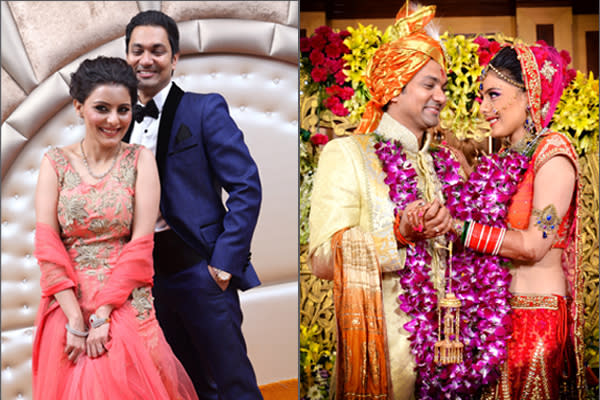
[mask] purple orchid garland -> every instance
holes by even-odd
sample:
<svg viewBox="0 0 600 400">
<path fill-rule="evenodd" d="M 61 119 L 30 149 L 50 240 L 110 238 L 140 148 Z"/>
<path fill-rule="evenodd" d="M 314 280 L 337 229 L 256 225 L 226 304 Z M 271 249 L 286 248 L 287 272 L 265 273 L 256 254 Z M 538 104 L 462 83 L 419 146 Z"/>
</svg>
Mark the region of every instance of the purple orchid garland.
<svg viewBox="0 0 600 400">
<path fill-rule="evenodd" d="M 437 341 L 437 292 L 430 278 L 431 270 L 430 265 L 431 257 L 426 251 L 424 241 L 420 241 L 407 249 L 406 268 L 399 271 L 403 294 L 399 296 L 401 310 L 414 318 L 403 327 L 410 333 L 411 351 L 416 358 L 417 380 L 416 391 L 418 399 L 474 399 L 482 387 L 496 381 L 500 373 L 499 368 L 506 358 L 506 342 L 510 334 L 509 298 L 510 272 L 501 265 L 509 261 L 498 256 L 483 255 L 466 248 L 453 254 L 452 265 L 452 284 L 454 294 L 462 301 L 460 340 L 465 345 L 462 363 L 440 366 L 434 363 L 433 347 Z M 442 185 L 446 204 L 452 216 L 461 220 L 469 220 L 503 228 L 509 201 L 529 164 L 529 158 L 513 151 L 483 157 L 479 165 L 466 182 L 462 182 L 458 173 L 460 164 L 452 158 L 449 150 L 441 146 L 432 152 L 435 170 Z M 417 186 L 417 175 L 398 141 L 385 141 L 376 135 L 375 152 L 381 161 L 391 200 L 396 204 L 395 213 L 405 208 L 407 204 L 420 198 Z M 449 234 L 448 240 L 456 240 L 455 234 Z"/>
</svg>

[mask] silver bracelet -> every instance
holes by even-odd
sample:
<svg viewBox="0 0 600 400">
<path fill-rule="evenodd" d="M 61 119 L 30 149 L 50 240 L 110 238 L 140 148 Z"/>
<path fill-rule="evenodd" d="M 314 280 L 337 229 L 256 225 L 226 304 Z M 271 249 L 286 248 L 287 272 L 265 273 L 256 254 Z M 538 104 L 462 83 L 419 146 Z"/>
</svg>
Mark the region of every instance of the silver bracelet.
<svg viewBox="0 0 600 400">
<path fill-rule="evenodd" d="M 89 322 L 91 327 L 95 329 L 101 326 L 106 323 L 110 322 L 110 317 L 106 318 L 101 318 L 95 314 L 91 314 L 89 318 Z"/>
<path fill-rule="evenodd" d="M 66 323 L 65 328 L 68 332 L 76 336 L 81 337 L 87 337 L 89 333 L 87 331 L 83 332 L 70 327 L 68 323 Z"/>
</svg>

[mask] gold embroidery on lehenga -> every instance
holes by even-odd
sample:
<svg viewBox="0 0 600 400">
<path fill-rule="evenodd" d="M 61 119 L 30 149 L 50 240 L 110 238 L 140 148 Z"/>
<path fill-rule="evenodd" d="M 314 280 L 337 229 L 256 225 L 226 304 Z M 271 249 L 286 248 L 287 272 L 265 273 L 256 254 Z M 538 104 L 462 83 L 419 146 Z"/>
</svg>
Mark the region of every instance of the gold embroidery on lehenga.
<svg viewBox="0 0 600 400">
<path fill-rule="evenodd" d="M 93 232 L 97 235 L 99 235 L 108 232 L 110 227 L 110 223 L 111 222 L 106 219 L 95 219 L 91 221 L 90 222 L 89 227 L 88 229 L 92 232 Z"/>
<path fill-rule="evenodd" d="M 89 215 L 85 208 L 86 204 L 86 200 L 78 196 L 67 197 L 65 196 L 61 196 L 59 202 L 59 213 L 62 209 L 62 216 L 64 217 L 66 226 L 72 226 L 76 222 L 79 224 L 83 224 Z"/>
<path fill-rule="evenodd" d="M 141 287 L 133 290 L 131 296 L 131 304 L 137 311 L 137 319 L 144 320 L 150 316 L 152 308 L 152 303 L 154 299 L 149 288 L 147 287 Z"/>
<path fill-rule="evenodd" d="M 509 301 L 510 306 L 514 309 L 541 309 L 558 310 L 558 298 L 555 296 L 547 296 L 543 295 L 533 296 L 529 295 L 525 296 L 519 295 L 514 295 Z"/>
<path fill-rule="evenodd" d="M 83 245 L 76 247 L 77 254 L 74 260 L 76 263 L 76 269 L 83 270 L 89 269 L 110 268 L 109 264 L 105 262 L 114 246 L 107 246 L 103 243 L 99 243 L 97 244 Z"/>
<path fill-rule="evenodd" d="M 81 180 L 78 174 L 74 173 L 73 171 L 67 170 L 64 174 L 63 183 L 63 187 L 68 190 L 72 189 L 78 186 L 81 182 Z"/>
<path fill-rule="evenodd" d="M 137 170 L 133 164 L 133 159 L 132 157 L 125 160 L 120 164 L 118 172 L 116 179 L 123 184 L 128 187 L 133 187 L 136 179 L 137 174 Z"/>
<path fill-rule="evenodd" d="M 544 350 L 544 344 L 542 340 L 540 340 L 537 345 L 528 373 L 522 395 L 521 400 L 543 400 L 550 399 L 550 393 L 549 384 L 547 380 L 547 368 L 545 363 Z"/>
</svg>

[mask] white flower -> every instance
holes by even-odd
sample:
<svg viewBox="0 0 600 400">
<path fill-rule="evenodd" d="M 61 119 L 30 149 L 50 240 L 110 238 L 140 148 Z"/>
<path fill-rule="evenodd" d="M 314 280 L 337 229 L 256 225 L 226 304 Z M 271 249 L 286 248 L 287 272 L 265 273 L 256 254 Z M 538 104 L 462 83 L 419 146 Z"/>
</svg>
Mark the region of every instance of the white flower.
<svg viewBox="0 0 600 400">
<path fill-rule="evenodd" d="M 314 385 L 309 388 L 309 389 L 306 396 L 308 400 L 321 400 L 324 398 L 323 397 L 317 385 Z"/>
</svg>

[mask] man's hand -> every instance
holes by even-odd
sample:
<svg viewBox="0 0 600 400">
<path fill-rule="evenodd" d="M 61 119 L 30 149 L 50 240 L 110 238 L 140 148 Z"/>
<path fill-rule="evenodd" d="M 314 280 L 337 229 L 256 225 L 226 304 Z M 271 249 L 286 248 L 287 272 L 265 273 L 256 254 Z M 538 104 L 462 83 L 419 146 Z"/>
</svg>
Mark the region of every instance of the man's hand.
<svg viewBox="0 0 600 400">
<path fill-rule="evenodd" d="M 422 200 L 418 200 L 408 204 L 402 213 L 400 221 L 400 232 L 407 240 L 412 241 L 429 239 L 447 233 L 452 227 L 452 219 L 448 210 L 438 199 L 434 199 L 431 203 L 426 203 Z"/>
<path fill-rule="evenodd" d="M 411 202 L 407 205 L 400 216 L 400 220 L 399 227 L 401 235 L 406 239 L 412 242 L 424 239 L 422 232 L 424 228 L 423 222 L 423 218 L 430 205 L 421 200 Z"/>
<path fill-rule="evenodd" d="M 230 275 L 228 279 L 220 279 L 218 275 L 219 270 L 216 268 L 209 265 L 208 266 L 210 275 L 215 281 L 220 288 L 224 291 L 228 288 L 231 279 Z"/>
<path fill-rule="evenodd" d="M 452 227 L 452 218 L 449 211 L 438 199 L 434 199 L 429 205 L 429 207 L 424 214 L 423 221 L 424 222 L 422 235 L 426 238 L 430 238 L 446 234 Z"/>
</svg>

